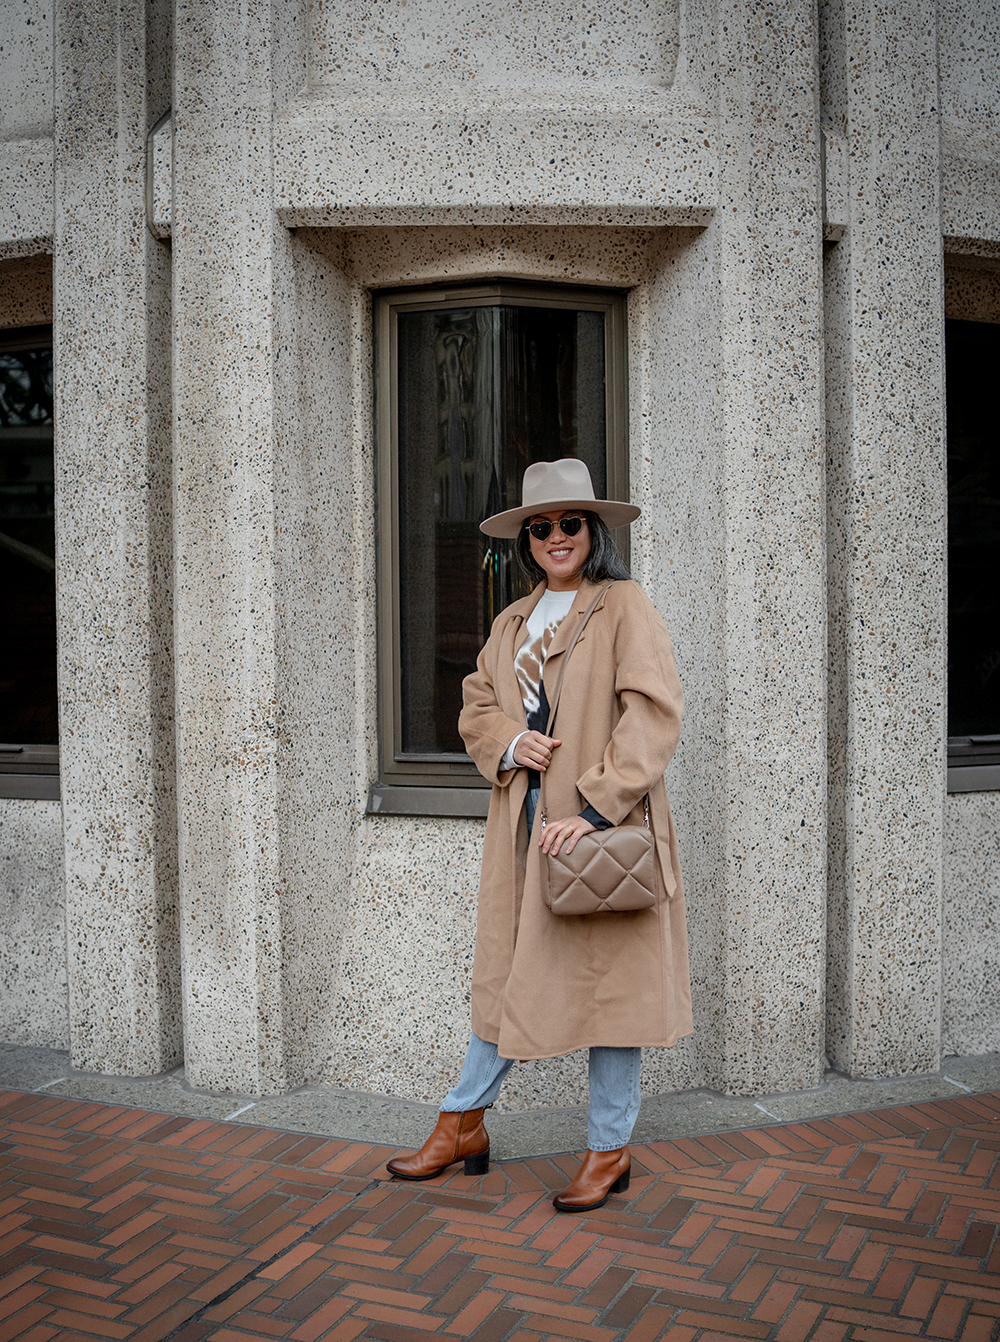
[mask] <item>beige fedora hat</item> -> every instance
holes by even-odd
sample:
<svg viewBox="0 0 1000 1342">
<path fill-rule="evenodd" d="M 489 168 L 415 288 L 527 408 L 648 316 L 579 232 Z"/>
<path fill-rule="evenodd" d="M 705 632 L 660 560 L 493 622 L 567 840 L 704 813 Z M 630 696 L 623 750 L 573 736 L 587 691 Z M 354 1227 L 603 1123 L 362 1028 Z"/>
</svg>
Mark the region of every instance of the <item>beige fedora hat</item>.
<svg viewBox="0 0 1000 1342">
<path fill-rule="evenodd" d="M 522 484 L 522 506 L 493 515 L 480 524 L 480 531 L 493 537 L 516 538 L 524 521 L 536 513 L 577 508 L 597 514 L 610 528 L 628 524 L 639 516 L 641 510 L 636 506 L 621 502 L 596 499 L 589 470 L 583 461 L 573 458 L 565 458 L 552 462 L 538 462 L 525 469 Z"/>
</svg>

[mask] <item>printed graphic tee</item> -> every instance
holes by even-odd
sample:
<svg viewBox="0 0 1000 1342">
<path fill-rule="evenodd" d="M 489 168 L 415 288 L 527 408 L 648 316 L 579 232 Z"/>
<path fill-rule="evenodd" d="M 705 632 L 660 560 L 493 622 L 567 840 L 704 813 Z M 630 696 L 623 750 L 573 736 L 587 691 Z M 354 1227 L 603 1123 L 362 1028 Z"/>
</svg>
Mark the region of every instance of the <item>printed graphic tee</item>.
<svg viewBox="0 0 1000 1342">
<path fill-rule="evenodd" d="M 515 656 L 515 671 L 519 684 L 528 729 L 545 734 L 550 710 L 543 679 L 545 662 L 548 650 L 562 621 L 569 612 L 577 595 L 577 591 L 556 592 L 546 589 L 527 620 L 527 637 Z M 586 805 L 580 815 L 601 830 L 611 824 L 590 805 Z M 520 733 L 510 744 L 500 763 L 500 771 L 517 767 L 513 757 L 514 746 L 524 733 Z M 540 774 L 534 770 L 528 770 L 528 787 L 537 790 L 540 786 Z"/>
<path fill-rule="evenodd" d="M 549 707 L 543 683 L 544 664 L 548 649 L 562 621 L 570 610 L 577 595 L 577 591 L 555 592 L 547 589 L 530 615 L 527 623 L 528 635 L 515 657 L 515 671 L 519 683 L 528 729 L 545 733 L 549 714 Z"/>
</svg>

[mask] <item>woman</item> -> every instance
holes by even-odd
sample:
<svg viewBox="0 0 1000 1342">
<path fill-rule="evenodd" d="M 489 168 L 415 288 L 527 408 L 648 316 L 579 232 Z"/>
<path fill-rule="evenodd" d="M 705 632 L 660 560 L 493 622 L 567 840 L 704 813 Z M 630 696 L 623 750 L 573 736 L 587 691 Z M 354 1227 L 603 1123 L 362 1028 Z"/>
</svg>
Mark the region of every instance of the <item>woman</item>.
<svg viewBox="0 0 1000 1342">
<path fill-rule="evenodd" d="M 569 459 L 532 465 L 524 474 L 522 506 L 493 516 L 480 525 L 487 535 L 516 538 L 518 560 L 539 582 L 530 596 L 509 605 L 497 618 L 473 674 L 466 678 L 459 730 L 478 769 L 493 783 L 482 868 L 472 994 L 472 1036 L 459 1083 L 445 1098 L 435 1131 L 418 1153 L 389 1161 L 388 1171 L 405 1179 L 430 1179 L 461 1158 L 467 1174 L 486 1172 L 490 1142 L 482 1121 L 513 1061 L 554 1057 L 588 1046 L 590 1087 L 587 1152 L 575 1179 L 552 1200 L 559 1211 L 590 1211 L 629 1186 L 629 1139 L 638 1113 L 641 1046 L 669 1047 L 692 1030 L 683 901 L 677 847 L 663 776 L 678 739 L 682 697 L 666 628 L 651 603 L 630 578 L 607 530 L 640 515 L 633 505 L 596 499 L 585 463 Z M 642 825 L 647 795 L 661 891 L 653 909 L 596 916 L 556 916 L 542 903 L 540 875 L 547 853 L 570 852 L 583 834 L 612 825 Z M 606 587 L 567 664 L 554 736 L 549 738 L 546 687 L 556 684 L 573 632 L 604 583 Z M 547 816 L 538 813 L 540 775 L 544 773 Z"/>
</svg>

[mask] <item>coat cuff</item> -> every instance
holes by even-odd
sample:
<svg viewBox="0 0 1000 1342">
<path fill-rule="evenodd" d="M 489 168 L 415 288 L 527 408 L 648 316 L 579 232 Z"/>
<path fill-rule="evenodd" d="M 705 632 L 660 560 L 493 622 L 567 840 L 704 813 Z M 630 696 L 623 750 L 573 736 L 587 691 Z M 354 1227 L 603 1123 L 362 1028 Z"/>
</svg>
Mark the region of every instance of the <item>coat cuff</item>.
<svg viewBox="0 0 1000 1342">
<path fill-rule="evenodd" d="M 511 722 L 511 733 L 499 738 L 492 736 L 492 747 L 490 763 L 492 767 L 492 772 L 481 771 L 490 781 L 494 781 L 501 787 L 509 786 L 520 766 L 514 764 L 507 768 L 503 767 L 506 762 L 505 757 L 516 741 L 526 730 Z"/>
<path fill-rule="evenodd" d="M 620 825 L 632 809 L 635 803 L 622 798 L 618 788 L 604 787 L 605 796 L 599 795 L 601 790 L 599 784 L 595 787 L 593 778 L 585 774 L 577 783 L 577 788 L 585 804 L 608 821 L 609 826 Z"/>
</svg>

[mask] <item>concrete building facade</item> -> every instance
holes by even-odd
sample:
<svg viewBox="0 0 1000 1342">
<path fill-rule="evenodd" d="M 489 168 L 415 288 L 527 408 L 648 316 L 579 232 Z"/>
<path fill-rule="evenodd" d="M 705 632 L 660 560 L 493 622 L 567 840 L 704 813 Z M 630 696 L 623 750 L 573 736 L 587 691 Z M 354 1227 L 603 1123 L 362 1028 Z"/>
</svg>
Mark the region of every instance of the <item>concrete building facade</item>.
<svg viewBox="0 0 1000 1342">
<path fill-rule="evenodd" d="M 934 1072 L 944 1055 L 1000 1050 L 1000 762 L 989 755 L 1000 719 L 949 729 L 949 499 L 946 328 L 993 339 L 1000 311 L 1000 6 L 971 0 L 825 1 L 621 0 L 616 5 L 384 0 L 375 4 L 4 0 L 0 60 L 0 332 L 53 329 L 59 776 L 0 762 L 2 1038 L 69 1050 L 75 1067 L 121 1075 L 157 1074 L 183 1059 L 192 1085 L 253 1095 L 278 1093 L 310 1080 L 434 1101 L 452 1081 L 465 1047 L 483 796 L 470 786 L 387 783 L 380 698 L 389 674 L 385 605 L 396 503 L 377 411 L 379 295 L 488 293 L 616 295 L 622 301 L 620 478 L 644 514 L 632 533 L 632 568 L 670 626 L 687 700 L 682 744 L 668 772 L 689 901 L 696 1034 L 643 1062 L 646 1090 L 707 1086 L 742 1096 L 819 1085 L 827 1060 L 854 1077 Z M 506 1088 L 510 1106 L 579 1102 L 587 1080 L 576 1056 L 516 1068 Z"/>
</svg>

